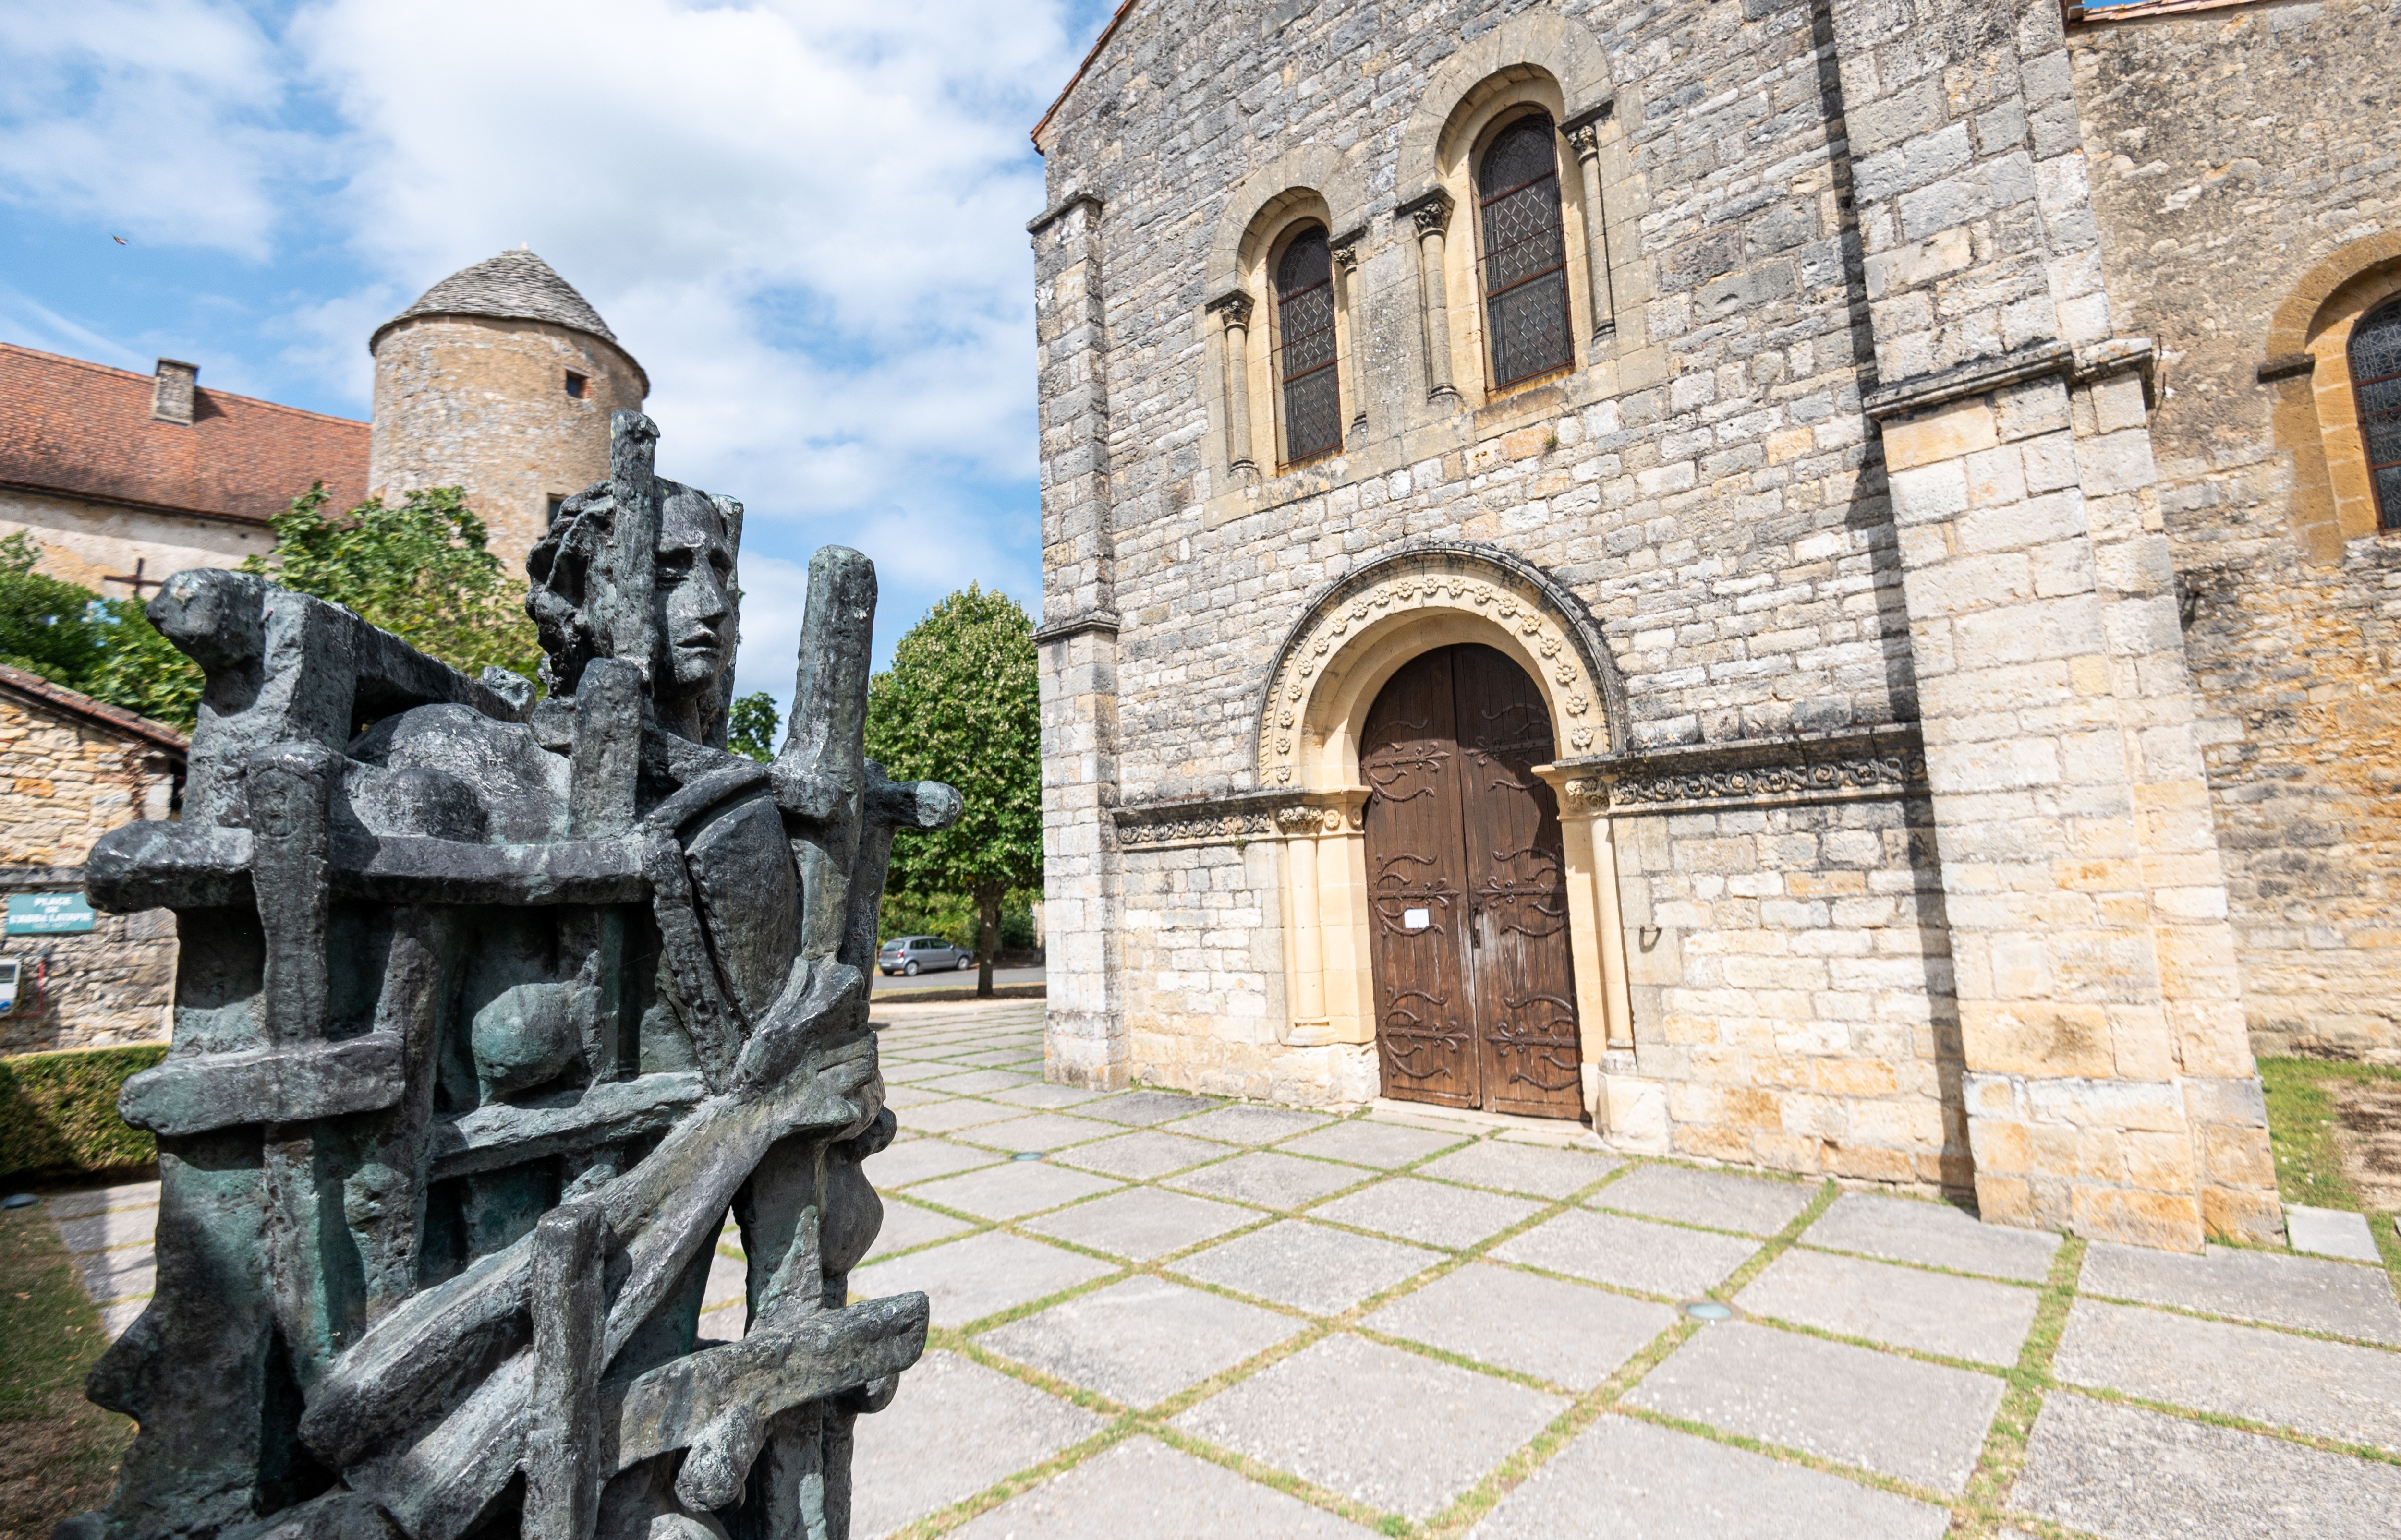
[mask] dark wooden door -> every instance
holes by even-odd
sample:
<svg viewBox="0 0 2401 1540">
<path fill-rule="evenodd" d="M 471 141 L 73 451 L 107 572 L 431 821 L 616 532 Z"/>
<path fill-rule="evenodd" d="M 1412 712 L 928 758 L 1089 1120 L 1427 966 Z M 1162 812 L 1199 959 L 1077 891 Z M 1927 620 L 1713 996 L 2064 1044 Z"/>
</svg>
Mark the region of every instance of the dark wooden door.
<svg viewBox="0 0 2401 1540">
<path fill-rule="evenodd" d="M 1538 688 L 1508 657 L 1489 647 L 1458 645 L 1414 659 L 1386 685 L 1367 715 L 1360 765 L 1369 789 L 1365 842 L 1372 911 L 1371 947 L 1383 1090 L 1390 1097 L 1544 1116 L 1580 1116 L 1579 1053 L 1560 833 L 1554 795 L 1530 770 L 1553 752 L 1549 718 Z"/>
</svg>

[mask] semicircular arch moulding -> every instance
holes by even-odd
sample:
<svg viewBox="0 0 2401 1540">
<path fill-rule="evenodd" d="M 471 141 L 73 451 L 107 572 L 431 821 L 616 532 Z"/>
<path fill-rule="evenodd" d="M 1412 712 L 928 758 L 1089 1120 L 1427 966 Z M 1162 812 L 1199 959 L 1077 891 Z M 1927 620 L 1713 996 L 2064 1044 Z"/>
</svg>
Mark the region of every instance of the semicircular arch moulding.
<svg viewBox="0 0 2401 1540">
<path fill-rule="evenodd" d="M 1366 191 L 1363 173 L 1351 160 L 1328 145 L 1304 144 L 1246 175 L 1236 186 L 1218 222 L 1205 266 L 1204 295 L 1214 299 L 1240 286 L 1248 255 L 1244 243 L 1276 204 L 1294 194 L 1313 195 L 1324 201 L 1331 237 L 1341 237 L 1364 226 L 1367 216 Z"/>
<path fill-rule="evenodd" d="M 1396 186 L 1406 200 L 1439 184 L 1442 157 L 1453 117 L 1474 108 L 1477 88 L 1491 78 L 1530 70 L 1547 74 L 1560 87 L 1565 113 L 1571 117 L 1610 99 L 1616 92 L 1607 53 L 1598 37 L 1582 24 L 1557 14 L 1541 13 L 1517 17 L 1461 48 L 1433 71 L 1404 133 L 1398 159 Z"/>
<path fill-rule="evenodd" d="M 1332 790 L 1356 784 L 1357 737 L 1378 689 L 1408 660 L 1437 647 L 1471 642 L 1494 647 L 1516 661 L 1541 688 L 1551 710 L 1557 759 L 1623 752 L 1626 707 L 1624 680 L 1585 606 L 1539 568 L 1508 552 L 1468 542 L 1412 542 L 1372 560 L 1329 586 L 1308 605 L 1273 659 L 1254 730 L 1255 784 L 1264 790 Z"/>
</svg>

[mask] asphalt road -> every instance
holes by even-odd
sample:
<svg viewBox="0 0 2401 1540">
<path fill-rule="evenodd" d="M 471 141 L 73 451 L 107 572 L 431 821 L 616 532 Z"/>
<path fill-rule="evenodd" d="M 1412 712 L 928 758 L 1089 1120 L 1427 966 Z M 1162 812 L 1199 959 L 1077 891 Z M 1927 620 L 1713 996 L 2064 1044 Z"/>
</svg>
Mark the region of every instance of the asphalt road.
<svg viewBox="0 0 2401 1540">
<path fill-rule="evenodd" d="M 891 997 L 928 989 L 974 988 L 978 979 L 977 969 L 971 967 L 961 971 L 940 971 L 912 977 L 897 974 L 887 975 L 880 974 L 873 979 L 873 997 Z M 995 969 L 995 986 L 1036 985 L 1045 983 L 1046 972 L 1042 967 Z"/>
</svg>

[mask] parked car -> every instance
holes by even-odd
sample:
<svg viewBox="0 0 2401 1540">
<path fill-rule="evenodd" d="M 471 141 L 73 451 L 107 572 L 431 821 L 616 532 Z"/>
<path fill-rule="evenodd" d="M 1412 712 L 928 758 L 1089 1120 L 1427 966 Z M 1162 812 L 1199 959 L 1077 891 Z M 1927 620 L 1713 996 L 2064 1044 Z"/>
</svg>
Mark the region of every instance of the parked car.
<svg viewBox="0 0 2401 1540">
<path fill-rule="evenodd" d="M 974 963 L 974 954 L 938 936 L 923 935 L 898 938 L 883 942 L 876 960 L 880 971 L 886 975 L 900 974 L 913 975 L 928 971 L 967 969 Z"/>
</svg>

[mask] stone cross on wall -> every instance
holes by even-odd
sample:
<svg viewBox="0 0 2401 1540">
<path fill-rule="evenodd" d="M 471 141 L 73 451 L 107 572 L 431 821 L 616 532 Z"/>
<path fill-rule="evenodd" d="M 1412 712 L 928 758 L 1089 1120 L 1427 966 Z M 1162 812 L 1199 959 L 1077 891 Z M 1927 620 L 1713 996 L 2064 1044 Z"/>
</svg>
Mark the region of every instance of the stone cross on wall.
<svg viewBox="0 0 2401 1540">
<path fill-rule="evenodd" d="M 848 1305 L 848 1277 L 882 1220 L 860 1163 L 891 1139 L 864 981 L 894 832 L 946 825 L 960 811 L 949 786 L 889 782 L 862 753 L 875 574 L 858 552 L 828 547 L 813 560 L 790 735 L 772 766 L 725 751 L 742 507 L 656 477 L 650 419 L 615 414 L 611 478 L 569 500 L 528 562 L 547 693 L 499 669 L 472 680 L 337 607 L 228 570 L 178 573 L 148 607 L 153 622 L 206 671 L 183 821 L 124 826 L 92 851 L 89 891 L 103 909 L 175 909 L 182 940 L 172 1052 L 126 1085 L 121 1111 L 158 1136 L 161 1199 L 154 1302 L 91 1373 L 90 1397 L 141 1423 L 113 1503 L 62 1531 L 89 1540 L 181 1536 L 440 1540 L 488 1535 L 841 1540 L 847 1533 L 852 1423 L 883 1406 L 925 1343 L 928 1306 L 916 1293 Z M 695 1340 L 714 1240 L 731 1211 L 749 1259 L 748 1331 L 734 1343 Z"/>
</svg>

